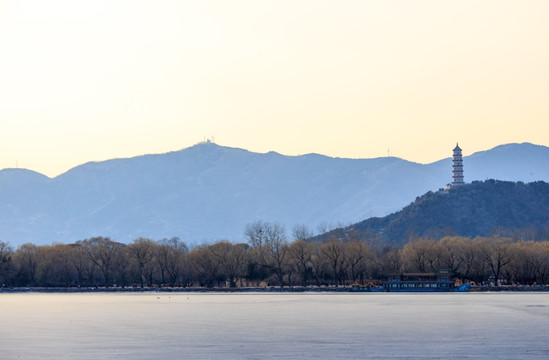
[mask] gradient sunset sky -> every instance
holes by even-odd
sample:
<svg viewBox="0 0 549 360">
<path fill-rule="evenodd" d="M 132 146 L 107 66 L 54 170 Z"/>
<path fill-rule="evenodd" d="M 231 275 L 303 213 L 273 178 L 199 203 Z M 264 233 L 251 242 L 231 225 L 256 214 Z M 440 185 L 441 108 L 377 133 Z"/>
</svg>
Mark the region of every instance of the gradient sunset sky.
<svg viewBox="0 0 549 360">
<path fill-rule="evenodd" d="M 213 136 L 218 144 L 259 152 L 276 151 L 289 156 L 314 152 L 336 157 L 369 158 L 391 155 L 426 164 L 449 156 L 457 141 L 466 155 L 504 143 L 521 142 L 549 145 L 549 1 L 323 1 L 319 0 L 231 1 L 0 1 L 0 168 L 20 166 L 53 177 L 83 162 L 179 150 Z"/>
</svg>

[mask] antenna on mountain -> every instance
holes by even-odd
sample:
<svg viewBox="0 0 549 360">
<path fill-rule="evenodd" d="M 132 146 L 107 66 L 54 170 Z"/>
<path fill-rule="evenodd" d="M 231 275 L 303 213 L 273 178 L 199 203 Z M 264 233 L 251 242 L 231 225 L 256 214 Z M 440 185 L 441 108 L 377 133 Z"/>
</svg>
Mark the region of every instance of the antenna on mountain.
<svg viewBox="0 0 549 360">
<path fill-rule="evenodd" d="M 388 149 L 387 152 L 387 157 L 390 157 L 390 149 Z"/>
<path fill-rule="evenodd" d="M 211 142 L 214 143 L 215 143 L 215 138 L 212 134 L 211 138 Z"/>
</svg>

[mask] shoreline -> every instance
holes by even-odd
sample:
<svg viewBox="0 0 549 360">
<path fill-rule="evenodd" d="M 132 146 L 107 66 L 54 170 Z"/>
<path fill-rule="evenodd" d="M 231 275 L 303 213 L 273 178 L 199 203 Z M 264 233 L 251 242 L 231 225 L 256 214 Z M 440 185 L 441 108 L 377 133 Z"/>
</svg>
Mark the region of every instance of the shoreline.
<svg viewBox="0 0 549 360">
<path fill-rule="evenodd" d="M 330 286 L 326 287 L 252 287 L 222 288 L 182 287 L 178 288 L 162 287 L 129 288 L 111 287 L 108 288 L 102 287 L 26 287 L 0 288 L 0 294 L 7 293 L 150 293 L 256 293 L 351 293 L 386 292 L 379 289 L 374 289 L 373 291 L 357 290 L 352 287 L 346 286 Z M 472 285 L 467 292 L 549 292 L 549 285 L 516 285 L 486 286 Z M 437 293 L 440 291 L 431 291 L 427 292 L 415 291 L 405 292 L 406 293 Z"/>
</svg>

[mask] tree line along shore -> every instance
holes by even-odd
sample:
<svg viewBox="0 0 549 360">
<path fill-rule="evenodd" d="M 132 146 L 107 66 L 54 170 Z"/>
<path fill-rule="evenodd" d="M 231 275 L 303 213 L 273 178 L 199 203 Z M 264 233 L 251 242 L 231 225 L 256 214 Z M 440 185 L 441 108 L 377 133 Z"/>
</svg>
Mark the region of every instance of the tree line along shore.
<svg viewBox="0 0 549 360">
<path fill-rule="evenodd" d="M 348 287 L 353 284 L 378 285 L 388 273 L 427 273 L 445 269 L 450 270 L 457 282 L 468 282 L 476 285 L 475 289 L 546 290 L 549 282 L 549 241 L 532 241 L 495 236 L 474 238 L 455 236 L 447 236 L 439 240 L 424 238 L 412 239 L 403 246 L 381 244 L 374 239 L 366 239 L 352 236 L 346 241 L 333 236 L 322 242 L 308 241 L 313 235 L 305 226 L 293 227 L 290 241 L 285 230 L 280 224 L 258 221 L 247 225 L 244 233 L 247 243 L 224 241 L 190 247 L 178 238 L 155 240 L 140 237 L 127 245 L 105 237 L 96 237 L 69 244 L 36 245 L 28 242 L 13 250 L 9 243 L 0 241 L 0 284 L 1 288 L 81 289 L 86 288 L 123 289 L 260 289 L 268 287 L 302 289 L 322 289 Z"/>
</svg>

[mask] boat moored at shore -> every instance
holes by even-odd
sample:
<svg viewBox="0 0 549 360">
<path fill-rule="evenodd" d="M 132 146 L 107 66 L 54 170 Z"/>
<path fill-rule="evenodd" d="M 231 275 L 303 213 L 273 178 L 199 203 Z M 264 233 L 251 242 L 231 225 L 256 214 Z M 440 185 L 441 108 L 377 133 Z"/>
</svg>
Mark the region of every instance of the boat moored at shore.
<svg viewBox="0 0 549 360">
<path fill-rule="evenodd" d="M 470 285 L 466 284 L 456 287 L 455 282 L 450 271 L 446 270 L 441 270 L 431 273 L 398 273 L 388 274 L 385 281 L 383 281 L 383 290 L 389 292 L 439 292 L 462 291 L 468 291 Z"/>
</svg>

